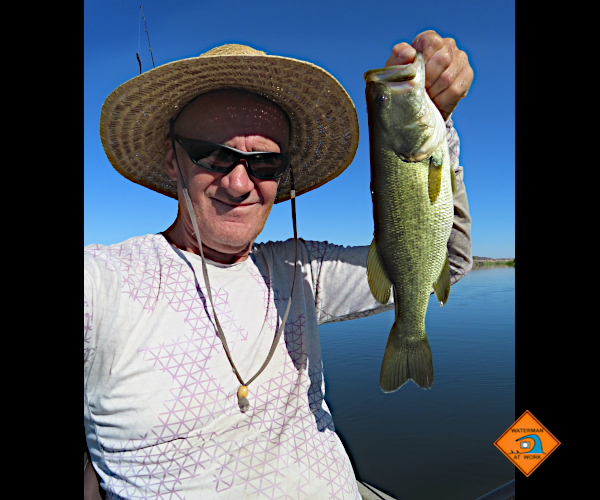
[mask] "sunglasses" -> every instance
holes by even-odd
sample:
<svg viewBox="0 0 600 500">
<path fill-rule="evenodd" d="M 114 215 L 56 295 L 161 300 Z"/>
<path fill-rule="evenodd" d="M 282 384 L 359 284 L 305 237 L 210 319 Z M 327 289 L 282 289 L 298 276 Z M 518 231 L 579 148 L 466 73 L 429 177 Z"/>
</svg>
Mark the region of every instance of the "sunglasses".
<svg viewBox="0 0 600 500">
<path fill-rule="evenodd" d="M 259 179 L 277 179 L 290 167 L 290 156 L 285 153 L 263 152 L 243 152 L 233 148 L 219 144 L 206 141 L 190 139 L 178 136 L 174 133 L 172 120 L 170 126 L 171 137 L 180 144 L 195 165 L 214 172 L 225 174 L 229 173 L 239 164 L 242 159 L 246 160 L 247 168 L 252 176 Z"/>
</svg>

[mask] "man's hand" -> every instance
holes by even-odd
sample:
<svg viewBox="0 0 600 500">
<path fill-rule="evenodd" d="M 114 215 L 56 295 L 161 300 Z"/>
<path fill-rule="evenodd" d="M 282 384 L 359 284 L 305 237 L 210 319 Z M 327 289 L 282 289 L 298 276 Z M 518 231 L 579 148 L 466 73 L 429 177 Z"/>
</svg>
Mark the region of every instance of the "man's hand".
<svg viewBox="0 0 600 500">
<path fill-rule="evenodd" d="M 426 71 L 426 89 L 430 97 L 446 121 L 457 105 L 459 100 L 466 96 L 473 80 L 473 71 L 469 64 L 466 53 L 458 49 L 453 38 L 443 38 L 431 30 L 419 34 L 413 41 L 411 46 L 404 42 L 394 46 L 390 57 L 384 66 L 402 65 L 414 62 L 417 50 L 423 54 Z"/>
</svg>

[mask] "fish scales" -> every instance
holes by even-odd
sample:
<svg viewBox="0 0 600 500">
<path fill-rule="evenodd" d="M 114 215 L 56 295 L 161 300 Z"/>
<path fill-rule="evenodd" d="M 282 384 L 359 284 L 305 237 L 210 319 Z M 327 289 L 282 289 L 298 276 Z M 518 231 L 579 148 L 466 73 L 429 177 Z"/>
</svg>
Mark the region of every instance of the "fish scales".
<svg viewBox="0 0 600 500">
<path fill-rule="evenodd" d="M 375 189 L 380 217 L 375 229 L 375 236 L 385 269 L 389 276 L 394 277 L 391 281 L 398 293 L 399 316 L 403 316 L 408 321 L 421 322 L 424 331 L 425 315 L 433 282 L 442 270 L 447 254 L 446 244 L 449 238 L 453 217 L 452 211 L 447 210 L 447 205 L 453 204 L 449 177 L 442 180 L 447 186 L 442 185 L 440 196 L 435 204 L 430 203 L 426 190 L 427 186 L 428 166 L 425 162 L 411 163 L 403 162 L 393 153 L 383 149 L 378 155 L 379 161 L 383 163 L 390 162 L 389 166 L 383 168 L 390 171 L 389 176 L 375 176 Z M 418 306 L 407 307 L 407 302 L 417 300 Z M 395 224 L 383 224 L 379 221 L 395 221 Z M 397 167 L 400 163 L 402 171 Z"/>
<path fill-rule="evenodd" d="M 447 257 L 447 245 L 453 221 L 453 178 L 443 120 L 424 90 L 424 66 L 422 55 L 418 54 L 414 64 L 374 70 L 366 73 L 371 161 L 371 179 L 375 232 L 367 263 L 370 287 L 375 297 L 382 303 L 388 302 L 390 286 L 393 285 L 395 308 L 395 322 L 390 333 L 382 365 L 380 384 L 385 393 L 395 391 L 411 378 L 422 388 L 430 388 L 433 382 L 432 356 L 425 329 L 425 318 L 432 285 L 442 306 L 447 299 L 449 291 L 449 269 Z"/>
</svg>

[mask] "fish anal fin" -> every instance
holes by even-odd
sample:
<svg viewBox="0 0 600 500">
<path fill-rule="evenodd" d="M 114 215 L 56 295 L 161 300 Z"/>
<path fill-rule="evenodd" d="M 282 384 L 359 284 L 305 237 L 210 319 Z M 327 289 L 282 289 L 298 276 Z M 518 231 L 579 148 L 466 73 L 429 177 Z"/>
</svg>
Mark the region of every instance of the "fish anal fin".
<svg viewBox="0 0 600 500">
<path fill-rule="evenodd" d="M 450 291 L 450 271 L 448 257 L 447 254 L 440 274 L 438 278 L 436 283 L 433 284 L 433 288 L 436 296 L 439 302 L 442 307 L 446 304 Z"/>
<path fill-rule="evenodd" d="M 429 166 L 429 173 L 428 186 L 429 198 L 431 203 L 435 203 L 439 195 L 441 187 L 443 159 L 443 155 L 438 155 L 435 153 L 430 157 Z"/>
<path fill-rule="evenodd" d="M 377 252 L 376 242 L 374 237 L 370 247 L 367 259 L 367 273 L 369 286 L 373 295 L 381 304 L 385 305 L 389 300 L 392 284 L 387 275 Z"/>
</svg>

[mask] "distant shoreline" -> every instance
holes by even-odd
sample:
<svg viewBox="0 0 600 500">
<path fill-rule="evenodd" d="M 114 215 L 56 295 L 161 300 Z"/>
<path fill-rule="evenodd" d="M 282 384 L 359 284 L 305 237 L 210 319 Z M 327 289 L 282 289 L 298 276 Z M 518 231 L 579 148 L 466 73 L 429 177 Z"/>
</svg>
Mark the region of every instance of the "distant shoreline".
<svg viewBox="0 0 600 500">
<path fill-rule="evenodd" d="M 515 258 L 509 259 L 511 258 L 494 259 L 485 257 L 473 256 L 473 267 L 485 267 L 506 266 L 515 267 Z"/>
</svg>

